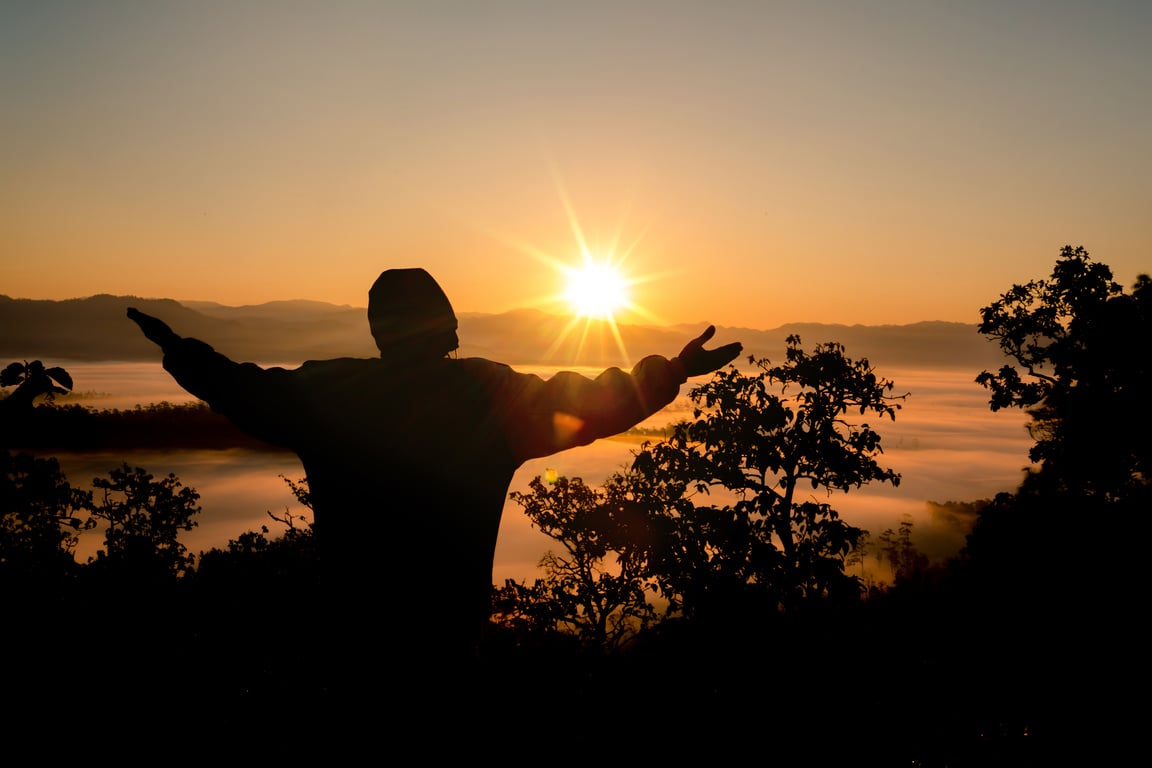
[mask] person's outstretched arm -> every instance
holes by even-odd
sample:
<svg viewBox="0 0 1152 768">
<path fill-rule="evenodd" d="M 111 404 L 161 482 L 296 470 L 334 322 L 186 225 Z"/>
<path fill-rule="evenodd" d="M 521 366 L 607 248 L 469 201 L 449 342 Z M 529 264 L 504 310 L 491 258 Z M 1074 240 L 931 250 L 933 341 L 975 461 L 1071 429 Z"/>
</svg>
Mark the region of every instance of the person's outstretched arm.
<svg viewBox="0 0 1152 768">
<path fill-rule="evenodd" d="M 182 339 L 174 333 L 168 325 L 159 319 L 141 312 L 131 306 L 127 311 L 127 316 L 137 324 L 145 337 L 154 343 L 166 352 Z"/>
<path fill-rule="evenodd" d="M 129 307 L 126 315 L 137 324 L 145 337 L 160 347 L 164 354 L 163 366 L 184 389 L 216 408 L 220 399 L 231 385 L 238 364 L 218 353 L 209 345 L 197 339 L 180 337 L 164 321 Z"/>
<path fill-rule="evenodd" d="M 684 368 L 685 379 L 713 372 L 720 369 L 736 358 L 742 351 L 742 344 L 738 342 L 730 343 L 710 350 L 704 349 L 704 344 L 711 340 L 715 334 L 715 326 L 709 325 L 701 335 L 686 344 L 674 361 L 678 361 Z"/>
<path fill-rule="evenodd" d="M 535 376 L 522 375 L 522 392 L 517 396 L 511 438 L 515 452 L 523 458 L 542 456 L 623 432 L 655 413 L 673 401 L 688 378 L 714 372 L 735 359 L 742 352 L 742 345 L 736 341 L 711 350 L 703 347 L 715 334 L 715 326 L 709 326 L 701 335 L 690 341 L 674 359 L 656 355 L 643 358 L 627 373 L 613 366 L 592 380 L 575 372 L 560 372 L 545 381 Z"/>
<path fill-rule="evenodd" d="M 282 400 L 289 373 L 281 369 L 264 369 L 253 363 L 236 363 L 203 341 L 178 335 L 164 321 L 129 307 L 127 314 L 139 327 L 143 334 L 163 351 L 163 366 L 185 390 L 207 403 L 213 410 L 223 414 L 249 434 L 276 444 L 285 444 L 284 427 L 292 414 L 286 413 Z"/>
</svg>

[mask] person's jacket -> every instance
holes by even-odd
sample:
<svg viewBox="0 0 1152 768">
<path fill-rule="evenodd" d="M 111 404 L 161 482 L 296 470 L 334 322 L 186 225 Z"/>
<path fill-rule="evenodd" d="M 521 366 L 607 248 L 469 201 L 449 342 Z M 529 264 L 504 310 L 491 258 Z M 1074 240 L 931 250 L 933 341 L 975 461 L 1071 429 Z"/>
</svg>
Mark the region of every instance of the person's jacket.
<svg viewBox="0 0 1152 768">
<path fill-rule="evenodd" d="M 480 358 L 410 361 L 349 358 L 308 362 L 293 370 L 233 362 L 197 339 L 183 338 L 164 347 L 164 366 L 184 388 L 253 436 L 297 452 L 307 475 L 315 519 L 315 529 L 325 578 L 364 609 L 424 623 L 443 633 L 465 632 L 489 614 L 493 556 L 504 503 L 513 474 L 523 462 L 625 431 L 673 401 L 686 377 L 679 360 L 647 356 L 628 373 L 611 367 L 594 379 L 564 371 L 546 379 Z"/>
</svg>

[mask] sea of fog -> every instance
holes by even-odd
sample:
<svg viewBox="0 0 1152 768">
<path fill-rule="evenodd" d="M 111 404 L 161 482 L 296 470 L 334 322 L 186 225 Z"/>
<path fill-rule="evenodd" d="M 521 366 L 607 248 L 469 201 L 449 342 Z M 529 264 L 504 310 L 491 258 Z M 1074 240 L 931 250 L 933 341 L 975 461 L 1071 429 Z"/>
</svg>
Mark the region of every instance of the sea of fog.
<svg viewBox="0 0 1152 768">
<path fill-rule="evenodd" d="M 985 391 L 973 382 L 978 370 L 892 370 L 880 372 L 897 384 L 894 393 L 910 393 L 894 421 L 870 421 L 881 435 L 884 452 L 880 462 L 902 474 L 899 487 L 878 484 L 827 496 L 817 490 L 812 497 L 831 504 L 845 520 L 870 531 L 874 538 L 907 518 L 913 521 L 913 539 L 921 550 L 937 559 L 954 554 L 962 546 L 970 519 L 948 502 L 973 502 L 1016 487 L 1027 464 L 1028 437 L 1025 416 L 1017 411 L 991 413 Z M 281 476 L 296 480 L 304 476 L 300 463 L 290 454 L 233 449 L 224 451 L 153 451 L 56 455 L 73 485 L 84 486 L 123 462 L 161 476 L 171 473 L 200 494 L 199 526 L 182 539 L 193 553 L 222 546 L 242 533 L 266 525 L 275 532 L 280 526 L 268 514 L 306 516 L 309 512 L 297 503 Z M 137 404 L 190 402 L 193 398 L 177 386 L 158 363 L 59 362 L 74 378 L 75 392 L 58 400 L 98 408 L 131 408 Z M 516 475 L 510 490 L 527 491 L 530 480 L 547 469 L 597 485 L 629 462 L 640 441 L 635 438 L 613 438 L 526 463 Z M 538 575 L 537 562 L 554 543 L 532 527 L 517 505 L 507 502 L 496 553 L 494 580 L 530 580 Z M 643 424 L 657 428 L 691 415 L 686 385 L 679 399 Z M 100 535 L 91 532 L 80 544 L 81 561 L 99 547 Z M 547 377 L 555 368 L 520 368 Z"/>
</svg>

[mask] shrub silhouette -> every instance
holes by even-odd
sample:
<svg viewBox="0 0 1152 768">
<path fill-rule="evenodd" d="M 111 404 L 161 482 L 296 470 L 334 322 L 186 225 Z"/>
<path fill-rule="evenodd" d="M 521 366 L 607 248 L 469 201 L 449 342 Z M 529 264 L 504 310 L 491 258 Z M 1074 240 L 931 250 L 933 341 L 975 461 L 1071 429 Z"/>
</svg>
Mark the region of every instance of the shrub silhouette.
<svg viewBox="0 0 1152 768">
<path fill-rule="evenodd" d="M 174 473 L 158 479 L 144 469 L 124 464 L 110 471 L 108 478 L 94 477 L 93 486 L 100 493 L 89 508 L 93 517 L 105 525 L 104 547 L 90 563 L 99 569 L 123 574 L 126 578 L 150 580 L 174 579 L 186 575 L 193 567 L 194 559 L 177 535 L 182 531 L 189 531 L 197 525 L 195 518 L 201 511 L 197 503 L 199 496 L 195 489 L 184 487 Z"/>
<path fill-rule="evenodd" d="M 0 573 L 7 584 L 11 580 L 24 583 L 25 589 L 40 580 L 52 582 L 75 575 L 76 565 L 74 555 L 80 534 L 94 526 L 94 521 L 81 514 L 90 507 L 91 493 L 71 487 L 55 458 L 37 458 L 25 453 L 13 454 L 6 450 L 0 450 Z"/>
<path fill-rule="evenodd" d="M 51 402 L 57 394 L 67 394 L 73 387 L 72 379 L 66 370 L 60 367 L 46 367 L 39 359 L 31 362 L 13 362 L 0 371 L 0 387 L 17 386 L 0 404 L 9 409 L 27 410 L 31 408 L 35 400 L 42 397 Z"/>
</svg>

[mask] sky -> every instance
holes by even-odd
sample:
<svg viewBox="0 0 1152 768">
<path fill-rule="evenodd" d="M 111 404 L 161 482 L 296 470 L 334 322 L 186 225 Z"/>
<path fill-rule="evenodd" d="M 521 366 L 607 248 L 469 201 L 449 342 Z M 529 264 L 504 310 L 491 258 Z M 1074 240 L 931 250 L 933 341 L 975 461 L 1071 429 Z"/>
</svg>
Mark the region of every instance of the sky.
<svg viewBox="0 0 1152 768">
<path fill-rule="evenodd" d="M 1064 244 L 1083 245 L 1126 286 L 1152 267 L 1152 3 L 1108 0 L 753 2 L 346 1 L 0 0 L 0 293 L 19 298 L 66 299 L 102 293 L 248 304 L 302 298 L 365 307 L 368 286 L 385 267 L 424 266 L 439 280 L 460 313 L 551 306 L 586 253 L 616 264 L 630 281 L 631 319 L 772 328 L 787 322 L 908 323 L 923 320 L 978 321 L 980 309 L 1016 283 L 1047 276 Z"/>
</svg>

